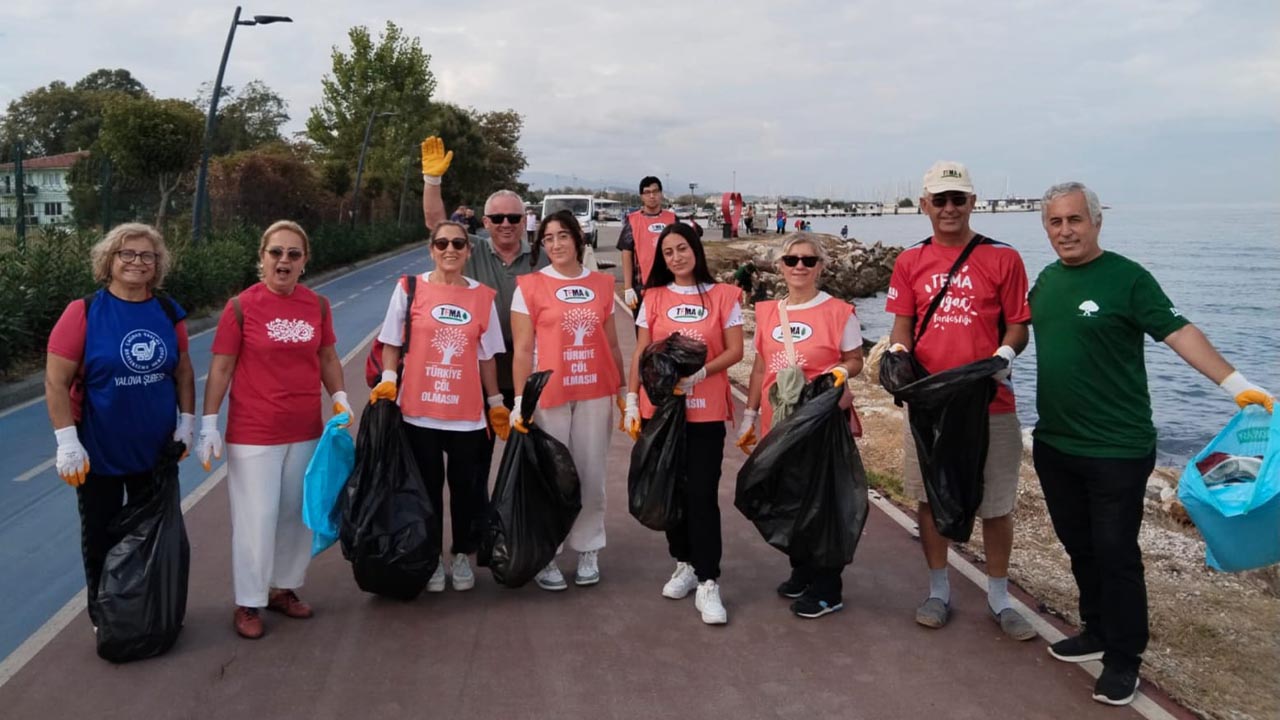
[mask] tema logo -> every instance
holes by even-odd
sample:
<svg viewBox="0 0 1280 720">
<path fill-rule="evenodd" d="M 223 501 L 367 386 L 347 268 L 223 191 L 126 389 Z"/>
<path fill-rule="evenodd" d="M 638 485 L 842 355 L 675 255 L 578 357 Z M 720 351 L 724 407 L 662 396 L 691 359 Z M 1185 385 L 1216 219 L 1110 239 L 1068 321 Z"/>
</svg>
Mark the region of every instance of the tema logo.
<svg viewBox="0 0 1280 720">
<path fill-rule="evenodd" d="M 792 337 L 795 342 L 800 342 L 808 339 L 813 333 L 813 329 L 808 324 L 797 322 L 791 322 L 790 326 Z M 776 342 L 784 342 L 782 329 L 780 324 L 773 329 L 771 335 Z"/>
<path fill-rule="evenodd" d="M 648 231 L 655 234 L 659 234 L 666 228 L 667 224 L 662 222 L 651 223 L 648 227 Z"/>
<path fill-rule="evenodd" d="M 449 304 L 442 304 L 432 308 L 431 312 L 431 316 L 440 323 L 447 325 L 463 325 L 468 324 L 471 320 L 471 314 L 465 309 L 455 305 Z"/>
<path fill-rule="evenodd" d="M 703 307 L 695 305 L 682 304 L 672 307 L 667 311 L 667 315 L 671 320 L 681 323 L 696 323 L 706 318 L 709 312 Z"/>
<path fill-rule="evenodd" d="M 595 294 L 591 289 L 584 286 L 576 285 L 570 285 L 558 289 L 555 294 L 557 298 L 563 302 L 574 304 L 582 304 L 591 302 L 596 298 Z"/>
</svg>

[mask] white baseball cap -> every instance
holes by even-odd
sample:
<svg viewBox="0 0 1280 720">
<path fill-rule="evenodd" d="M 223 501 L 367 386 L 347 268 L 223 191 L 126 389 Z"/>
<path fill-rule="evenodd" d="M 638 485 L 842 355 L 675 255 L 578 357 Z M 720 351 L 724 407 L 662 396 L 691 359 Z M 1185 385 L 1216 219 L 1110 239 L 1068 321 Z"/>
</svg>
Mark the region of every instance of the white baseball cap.
<svg viewBox="0 0 1280 720">
<path fill-rule="evenodd" d="M 958 191 L 973 194 L 974 190 L 972 180 L 969 172 L 963 164 L 952 161 L 938 161 L 924 175 L 922 187 L 925 193 L 932 194 L 950 191 Z"/>
</svg>

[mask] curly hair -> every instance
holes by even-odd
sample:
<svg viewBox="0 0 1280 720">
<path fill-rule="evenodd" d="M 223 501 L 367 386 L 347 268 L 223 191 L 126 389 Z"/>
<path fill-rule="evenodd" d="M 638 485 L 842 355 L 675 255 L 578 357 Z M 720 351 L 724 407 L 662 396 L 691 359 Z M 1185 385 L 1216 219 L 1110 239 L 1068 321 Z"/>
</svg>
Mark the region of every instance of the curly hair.
<svg viewBox="0 0 1280 720">
<path fill-rule="evenodd" d="M 170 265 L 171 259 L 162 235 L 155 227 L 142 223 L 123 223 L 112 228 L 105 237 L 96 243 L 90 251 L 91 263 L 94 280 L 105 286 L 111 283 L 112 277 L 112 264 L 116 254 L 121 248 L 126 240 L 140 238 L 150 241 L 156 255 L 155 272 L 148 284 L 149 289 L 154 290 L 161 287 Z"/>
</svg>

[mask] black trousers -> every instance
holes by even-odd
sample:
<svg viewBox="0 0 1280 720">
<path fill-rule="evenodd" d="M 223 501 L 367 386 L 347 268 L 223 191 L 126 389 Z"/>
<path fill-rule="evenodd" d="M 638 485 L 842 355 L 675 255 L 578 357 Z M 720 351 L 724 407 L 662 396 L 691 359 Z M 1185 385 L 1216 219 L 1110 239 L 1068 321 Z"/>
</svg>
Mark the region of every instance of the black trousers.
<svg viewBox="0 0 1280 720">
<path fill-rule="evenodd" d="M 792 570 L 791 580 L 807 586 L 805 594 L 832 604 L 842 601 L 842 574 L 843 568 L 819 568 L 801 564 L 793 559 L 789 560 Z"/>
<path fill-rule="evenodd" d="M 115 476 L 89 474 L 84 483 L 76 489 L 78 510 L 81 522 L 81 548 L 85 574 L 89 614 L 94 625 L 99 624 L 95 614 L 95 601 L 106 555 L 119 539 L 109 532 L 110 523 L 124 506 L 126 497 L 131 500 L 141 499 L 154 490 L 154 476 L 150 472 Z"/>
<path fill-rule="evenodd" d="M 1148 641 L 1148 612 L 1143 563 L 1138 541 L 1146 484 L 1155 463 L 1155 453 L 1136 459 L 1093 458 L 1066 454 L 1038 440 L 1033 445 L 1033 459 L 1054 528 L 1069 557 L 1079 593 L 1079 610 L 1085 630 L 1101 639 L 1105 646 L 1104 665 L 1137 669 Z"/>
<path fill-rule="evenodd" d="M 714 580 L 720 576 L 720 562 L 722 554 L 721 519 L 718 501 L 718 492 L 726 433 L 725 422 L 689 422 L 686 426 L 686 481 L 684 519 L 680 526 L 666 532 L 669 553 L 674 559 L 691 564 L 699 581 Z"/>
<path fill-rule="evenodd" d="M 488 505 L 488 461 L 492 453 L 492 441 L 488 430 L 454 431 L 424 428 L 405 423 L 404 427 L 426 489 L 436 511 L 436 521 L 433 531 L 443 547 L 443 487 L 447 478 L 450 492 L 450 510 L 452 542 L 449 553 L 473 554 L 478 548 L 485 511 Z M 447 471 L 445 460 L 448 455 Z"/>
</svg>

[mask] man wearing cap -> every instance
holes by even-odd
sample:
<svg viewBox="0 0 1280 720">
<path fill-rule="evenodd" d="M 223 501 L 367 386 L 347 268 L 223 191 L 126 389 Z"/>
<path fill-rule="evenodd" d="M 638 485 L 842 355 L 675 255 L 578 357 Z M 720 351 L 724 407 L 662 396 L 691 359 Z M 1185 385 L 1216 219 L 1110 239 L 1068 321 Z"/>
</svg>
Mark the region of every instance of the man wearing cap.
<svg viewBox="0 0 1280 720">
<path fill-rule="evenodd" d="M 1027 275 L 1021 258 L 1013 247 L 973 232 L 968 225 L 976 197 L 969 171 L 959 162 L 937 162 L 925 173 L 920 207 L 931 220 L 933 236 L 903 251 L 894 264 L 885 310 L 894 315 L 890 352 L 910 352 L 932 374 L 996 355 L 1011 363 L 1028 342 Z M 987 561 L 989 614 L 1007 635 L 1018 640 L 1030 640 L 1037 632 L 1010 604 L 1007 573 L 1013 538 L 1013 513 L 1022 452 L 1022 440 L 1008 367 L 997 374 L 998 392 L 990 407 L 990 424 L 982 503 L 978 509 Z M 916 621 L 923 626 L 941 629 L 948 621 L 951 610 L 947 558 L 949 541 L 938 532 L 926 496 L 914 442 L 908 429 L 904 434 L 904 484 L 906 492 L 918 502 L 918 524 L 929 575 L 929 595 L 916 611 Z M 939 291 L 946 292 L 926 327 L 917 327 Z M 949 272 L 970 243 L 974 246 L 966 261 L 945 281 Z"/>
<path fill-rule="evenodd" d="M 1037 344 L 1037 420 L 1032 454 L 1053 526 L 1069 557 L 1078 588 L 1082 633 L 1051 645 L 1048 652 L 1066 662 L 1102 661 L 1104 666 L 1092 698 L 1105 704 L 1124 705 L 1133 700 L 1139 682 L 1138 671 L 1148 639 L 1147 600 L 1139 537 L 1147 481 L 1155 463 L 1156 437 L 1144 360 L 1144 334 L 1167 344 L 1188 364 L 1221 386 L 1240 407 L 1255 403 L 1273 412 L 1273 395 L 1246 380 L 1173 305 L 1152 276 L 1138 264 L 1098 245 L 1103 213 L 1097 195 L 1079 182 L 1051 186 L 1042 199 L 1042 223 L 1059 260 L 1042 269 L 1028 297 Z"/>
<path fill-rule="evenodd" d="M 616 246 L 621 252 L 624 301 L 634 312 L 638 309 L 644 284 L 656 255 L 657 239 L 666 226 L 678 222 L 674 212 L 662 209 L 663 189 L 660 179 L 654 176 L 647 176 L 640 181 L 641 210 L 627 214 Z"/>
</svg>

